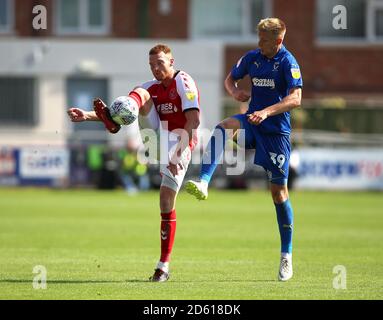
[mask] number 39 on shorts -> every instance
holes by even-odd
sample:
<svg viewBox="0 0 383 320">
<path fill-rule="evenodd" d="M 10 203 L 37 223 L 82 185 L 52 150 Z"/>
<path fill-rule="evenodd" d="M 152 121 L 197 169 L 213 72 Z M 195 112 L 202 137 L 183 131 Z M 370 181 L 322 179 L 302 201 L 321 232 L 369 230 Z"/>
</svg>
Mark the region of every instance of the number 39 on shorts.
<svg viewBox="0 0 383 320">
<path fill-rule="evenodd" d="M 278 168 L 282 168 L 282 167 L 286 160 L 285 155 L 281 154 L 279 154 L 279 155 L 275 153 L 269 152 L 270 156 L 271 159 L 274 164 L 278 166 Z"/>
</svg>

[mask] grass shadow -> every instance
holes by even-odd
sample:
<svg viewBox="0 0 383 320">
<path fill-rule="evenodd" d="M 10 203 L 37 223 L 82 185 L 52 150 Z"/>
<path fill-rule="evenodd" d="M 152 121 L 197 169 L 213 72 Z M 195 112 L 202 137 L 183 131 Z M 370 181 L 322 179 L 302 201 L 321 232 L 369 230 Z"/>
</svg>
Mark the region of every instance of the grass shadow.
<svg viewBox="0 0 383 320">
<path fill-rule="evenodd" d="M 47 280 L 47 283 L 52 284 L 93 284 L 112 283 L 133 283 L 148 282 L 148 280 L 136 279 L 133 279 L 129 280 Z M 0 283 L 31 283 L 34 282 L 30 279 L 27 280 L 23 279 L 2 279 L 1 278 Z"/>
<path fill-rule="evenodd" d="M 117 284 L 128 283 L 150 283 L 150 281 L 146 279 L 138 279 L 116 280 L 59 280 L 47 280 L 47 284 L 104 284 L 113 283 Z M 209 280 L 205 279 L 195 280 L 176 280 L 172 279 L 168 282 L 177 283 L 199 283 L 197 282 L 204 283 L 269 283 L 267 282 L 274 283 L 279 282 L 278 280 L 274 280 L 269 279 L 261 280 L 253 279 L 255 280 L 240 280 L 236 279 L 216 280 Z M 33 283 L 33 279 L 0 279 L 0 283 Z"/>
</svg>

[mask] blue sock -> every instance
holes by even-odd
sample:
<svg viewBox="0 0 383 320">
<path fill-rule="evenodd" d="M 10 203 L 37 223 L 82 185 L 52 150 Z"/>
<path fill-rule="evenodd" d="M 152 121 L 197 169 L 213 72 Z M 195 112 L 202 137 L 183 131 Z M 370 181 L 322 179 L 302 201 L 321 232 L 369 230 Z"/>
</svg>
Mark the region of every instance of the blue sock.
<svg viewBox="0 0 383 320">
<path fill-rule="evenodd" d="M 281 241 L 281 252 L 288 253 L 292 253 L 292 246 L 293 224 L 293 210 L 290 202 L 288 198 L 286 201 L 280 204 L 275 204 L 280 235 Z"/>
<path fill-rule="evenodd" d="M 202 163 L 200 175 L 200 180 L 203 180 L 209 183 L 218 163 L 221 161 L 223 153 L 225 148 L 225 144 L 227 139 L 227 136 L 225 132 L 225 129 L 218 125 L 215 129 L 206 149 L 202 159 Z"/>
</svg>

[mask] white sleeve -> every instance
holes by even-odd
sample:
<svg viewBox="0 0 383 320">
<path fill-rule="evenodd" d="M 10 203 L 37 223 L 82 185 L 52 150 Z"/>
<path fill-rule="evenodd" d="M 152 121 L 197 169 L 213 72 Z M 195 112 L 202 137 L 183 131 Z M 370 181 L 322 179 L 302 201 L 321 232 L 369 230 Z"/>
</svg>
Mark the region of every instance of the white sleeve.
<svg viewBox="0 0 383 320">
<path fill-rule="evenodd" d="M 150 126 L 153 130 L 158 130 L 160 125 L 160 121 L 159 116 L 154 106 L 154 104 L 151 108 L 150 112 L 145 117 L 145 118 Z"/>
<path fill-rule="evenodd" d="M 139 86 L 140 87 L 146 90 L 147 90 L 154 84 L 160 83 L 156 80 L 154 79 L 149 81 L 148 81 L 144 83 Z"/>
<path fill-rule="evenodd" d="M 188 109 L 196 108 L 199 109 L 199 95 L 198 90 L 194 81 L 191 76 L 184 72 L 180 71 L 176 78 L 177 91 L 182 101 L 182 110 L 184 111 Z"/>
<path fill-rule="evenodd" d="M 153 130 L 158 130 L 158 129 L 160 125 L 160 121 L 159 116 L 155 108 L 154 104 L 152 104 L 150 112 L 145 116 L 144 117 L 149 125 Z M 146 90 L 148 90 L 152 85 L 157 84 L 160 82 L 154 79 L 149 81 L 148 81 L 140 85 L 140 87 Z"/>
</svg>

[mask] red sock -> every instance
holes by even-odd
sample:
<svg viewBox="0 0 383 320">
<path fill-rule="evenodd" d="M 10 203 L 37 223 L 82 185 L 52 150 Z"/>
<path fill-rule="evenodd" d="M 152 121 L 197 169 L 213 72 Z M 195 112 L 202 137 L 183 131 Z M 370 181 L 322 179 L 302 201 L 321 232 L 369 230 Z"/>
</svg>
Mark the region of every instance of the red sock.
<svg viewBox="0 0 383 320">
<path fill-rule="evenodd" d="M 161 253 L 160 262 L 170 262 L 170 257 L 174 242 L 176 229 L 176 212 L 174 208 L 171 212 L 167 213 L 161 213 L 161 235 L 160 233 L 161 241 Z"/>
</svg>

